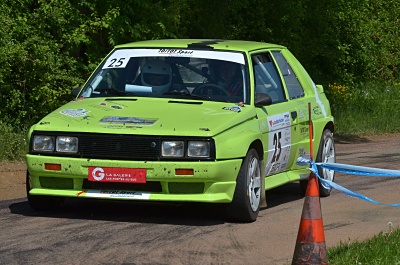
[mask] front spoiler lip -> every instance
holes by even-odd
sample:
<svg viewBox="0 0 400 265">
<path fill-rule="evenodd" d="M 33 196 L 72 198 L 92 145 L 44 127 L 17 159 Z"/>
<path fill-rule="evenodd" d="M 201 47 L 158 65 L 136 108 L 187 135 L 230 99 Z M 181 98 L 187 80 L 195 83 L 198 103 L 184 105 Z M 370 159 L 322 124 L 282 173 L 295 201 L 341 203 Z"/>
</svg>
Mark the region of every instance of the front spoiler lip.
<svg viewBox="0 0 400 265">
<path fill-rule="evenodd" d="M 47 196 L 57 196 L 75 198 L 83 198 L 106 199 L 112 200 L 151 201 L 180 202 L 184 201 L 187 202 L 197 202 L 220 203 L 228 203 L 232 201 L 233 196 L 233 192 L 235 188 L 236 182 L 227 182 L 223 183 L 215 183 L 218 187 L 211 187 L 212 190 L 219 190 L 220 192 L 211 193 L 209 192 L 201 194 L 171 194 L 147 192 L 119 190 L 97 190 L 91 189 L 79 191 L 77 190 L 60 190 L 52 189 L 34 188 L 30 190 L 29 194 L 32 196 L 36 195 Z"/>
</svg>

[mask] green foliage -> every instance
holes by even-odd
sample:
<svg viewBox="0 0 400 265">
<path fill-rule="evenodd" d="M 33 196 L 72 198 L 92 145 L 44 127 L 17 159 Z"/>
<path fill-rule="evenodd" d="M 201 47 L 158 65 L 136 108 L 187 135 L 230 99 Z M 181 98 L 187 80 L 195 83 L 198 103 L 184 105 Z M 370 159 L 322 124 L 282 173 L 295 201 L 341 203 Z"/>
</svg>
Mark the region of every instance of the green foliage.
<svg viewBox="0 0 400 265">
<path fill-rule="evenodd" d="M 25 140 L 26 132 L 27 131 L 23 130 L 16 132 L 13 131 L 13 127 L 6 124 L 0 122 L 0 161 L 10 161 L 23 160 L 26 153 L 26 144 Z"/>
<path fill-rule="evenodd" d="M 175 29 L 176 21 L 160 3 L 134 0 L 128 1 L 71 1 L 65 0 L 43 1 L 24 0 L 16 1 L 1 0 L 0 5 L 0 23 L 2 27 L 0 34 L 0 86 L 2 109 L 0 113 L 0 121 L 11 124 L 16 128 L 26 127 L 36 122 L 45 115 L 70 99 L 71 89 L 82 84 L 104 56 L 114 45 L 125 42 L 156 38 L 171 38 L 175 37 L 171 29 Z"/>
<path fill-rule="evenodd" d="M 400 1 L 373 1 L 369 0 L 359 1 L 348 1 L 342 0 L 337 2 L 337 6 L 335 19 L 333 20 L 334 30 L 337 34 L 336 37 L 338 45 L 338 60 L 336 64 L 335 70 L 337 77 L 345 81 L 355 83 L 370 81 L 378 81 L 393 84 L 399 77 L 399 51 L 400 39 L 396 36 L 400 36 L 400 22 L 399 18 L 400 10 Z"/>
<path fill-rule="evenodd" d="M 378 81 L 392 86 L 399 79 L 400 62 L 399 58 L 400 34 L 400 2 L 393 0 L 386 1 L 366 0 L 359 1 L 297 0 L 280 1 L 244 0 L 225 0 L 217 1 L 177 0 L 175 6 L 179 6 L 180 32 L 194 38 L 244 39 L 277 43 L 285 45 L 299 58 L 316 82 L 326 85 L 333 82 L 344 83 L 351 85 L 373 81 Z"/>
<path fill-rule="evenodd" d="M 61 45 L 54 40 L 49 33 L 42 31 L 35 12 L 29 13 L 29 6 L 21 1 L 14 4 L 20 5 L 19 8 L 20 13 L 16 13 L 15 9 L 10 5 L 1 5 L 5 8 L 0 9 L 0 22 L 3 26 L 3 30 L 0 33 L 0 39 L 2 39 L 2 48 L 0 52 L 0 65 L 4 66 L 0 69 L 0 85 L 2 109 L 0 113 L 1 120 L 6 123 L 12 124 L 17 128 L 22 128 L 37 120 L 51 110 L 65 101 L 65 95 L 70 93 L 69 88 L 81 81 L 74 73 L 76 61 L 71 57 L 63 57 L 59 55 Z M 9 19 L 14 16 L 14 19 Z"/>
<path fill-rule="evenodd" d="M 400 131 L 400 111 L 397 109 L 400 102 L 400 85 L 390 87 L 377 85 L 360 85 L 351 87 L 335 84 L 328 86 L 325 90 L 331 105 L 332 113 L 335 118 L 335 132 L 341 134 L 354 134 L 358 135 L 367 134 L 395 133 Z"/>
<path fill-rule="evenodd" d="M 271 31 L 269 27 L 269 23 L 265 16 L 266 12 L 270 9 L 265 3 L 265 0 L 222 0 L 218 1 L 210 0 L 199 1 L 195 0 L 176 0 L 173 5 L 173 12 L 178 12 L 180 21 L 179 26 L 179 32 L 178 36 L 184 37 L 197 38 L 225 39 L 263 40 L 268 41 Z"/>
</svg>

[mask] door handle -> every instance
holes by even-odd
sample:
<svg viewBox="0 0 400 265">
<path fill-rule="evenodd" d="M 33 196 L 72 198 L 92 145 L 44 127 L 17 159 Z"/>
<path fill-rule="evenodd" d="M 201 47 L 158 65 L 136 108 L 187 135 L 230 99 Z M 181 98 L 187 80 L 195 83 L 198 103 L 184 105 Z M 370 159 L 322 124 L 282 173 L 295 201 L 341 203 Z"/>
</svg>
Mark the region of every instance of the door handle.
<svg viewBox="0 0 400 265">
<path fill-rule="evenodd" d="M 291 116 L 293 120 L 297 118 L 297 111 L 292 111 L 291 114 Z"/>
</svg>

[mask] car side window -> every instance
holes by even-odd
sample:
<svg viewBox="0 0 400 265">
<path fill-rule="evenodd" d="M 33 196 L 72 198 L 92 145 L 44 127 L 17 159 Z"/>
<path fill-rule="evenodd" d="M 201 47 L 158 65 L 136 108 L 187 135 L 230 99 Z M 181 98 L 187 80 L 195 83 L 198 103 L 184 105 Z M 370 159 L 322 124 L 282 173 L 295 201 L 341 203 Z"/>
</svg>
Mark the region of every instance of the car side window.
<svg viewBox="0 0 400 265">
<path fill-rule="evenodd" d="M 296 75 L 292 69 L 287 61 L 279 51 L 274 51 L 272 53 L 279 67 L 284 79 L 289 95 L 289 99 L 299 98 L 304 96 L 304 91 Z"/>
<path fill-rule="evenodd" d="M 253 71 L 255 82 L 255 93 L 263 93 L 268 94 L 271 98 L 273 104 L 281 102 L 286 101 L 286 99 L 283 88 L 282 83 L 277 70 L 271 58 L 269 53 L 260 53 L 252 56 Z"/>
</svg>

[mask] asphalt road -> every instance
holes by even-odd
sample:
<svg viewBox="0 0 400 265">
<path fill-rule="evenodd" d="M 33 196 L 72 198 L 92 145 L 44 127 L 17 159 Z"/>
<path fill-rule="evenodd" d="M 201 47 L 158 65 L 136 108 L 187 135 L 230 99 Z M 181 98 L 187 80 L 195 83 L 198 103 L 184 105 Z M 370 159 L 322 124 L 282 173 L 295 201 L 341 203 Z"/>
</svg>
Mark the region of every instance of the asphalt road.
<svg viewBox="0 0 400 265">
<path fill-rule="evenodd" d="M 293 255 L 304 199 L 301 195 L 298 183 L 293 183 L 267 192 L 268 208 L 261 211 L 257 221 L 250 224 L 230 223 L 225 221 L 220 209 L 217 205 L 191 204 L 176 205 L 86 200 L 67 200 L 64 211 L 48 213 L 32 211 L 25 198 L 14 200 L 0 201 L 0 264 L 175 264 L 290 264 Z M 376 205 L 346 196 L 334 190 L 329 198 L 321 198 L 321 204 L 327 248 L 342 243 L 358 241 L 400 226 L 400 208 Z M 400 169 L 400 134 L 370 138 L 341 137 L 336 139 L 337 162 L 341 163 L 391 169 Z M 384 203 L 400 203 L 399 185 L 400 178 L 378 178 L 336 174 L 336 183 Z"/>
</svg>

